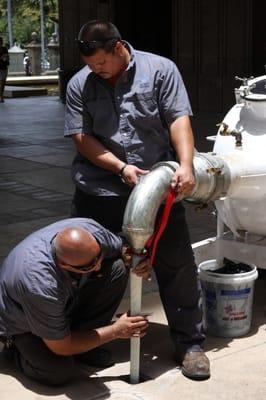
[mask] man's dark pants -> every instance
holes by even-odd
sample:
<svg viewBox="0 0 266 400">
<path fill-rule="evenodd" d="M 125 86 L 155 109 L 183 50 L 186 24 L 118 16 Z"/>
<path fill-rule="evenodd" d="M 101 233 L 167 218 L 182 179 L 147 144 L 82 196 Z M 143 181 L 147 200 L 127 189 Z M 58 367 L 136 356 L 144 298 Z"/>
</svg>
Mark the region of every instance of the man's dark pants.
<svg viewBox="0 0 266 400">
<path fill-rule="evenodd" d="M 70 315 L 71 325 L 72 330 L 95 328 L 109 324 L 123 296 L 127 283 L 128 277 L 128 273 L 121 259 L 115 262 L 109 260 L 104 263 L 99 276 L 92 273 L 88 281 L 78 292 L 77 302 Z M 34 380 L 44 384 L 53 385 L 60 385 L 66 383 L 73 378 L 75 369 L 75 357 L 59 356 L 50 351 L 44 343 L 42 339 L 30 333 L 13 336 L 13 352 L 15 361 L 17 366 L 25 375 Z"/>
<path fill-rule="evenodd" d="M 202 320 L 201 292 L 189 236 L 188 228 L 185 217 L 185 210 L 181 203 L 175 203 L 172 208 L 166 229 L 159 241 L 154 263 L 154 269 L 157 279 L 161 298 L 168 321 L 170 331 L 178 357 L 182 359 L 183 354 L 187 351 L 196 351 L 201 349 L 205 336 L 203 333 Z M 128 198 L 114 196 L 110 197 L 98 196 L 90 196 L 76 188 L 72 206 L 72 217 L 87 217 L 92 218 L 107 228 L 117 233 L 122 230 L 123 217 Z M 157 218 L 158 220 L 162 212 L 163 207 L 160 207 Z"/>
</svg>

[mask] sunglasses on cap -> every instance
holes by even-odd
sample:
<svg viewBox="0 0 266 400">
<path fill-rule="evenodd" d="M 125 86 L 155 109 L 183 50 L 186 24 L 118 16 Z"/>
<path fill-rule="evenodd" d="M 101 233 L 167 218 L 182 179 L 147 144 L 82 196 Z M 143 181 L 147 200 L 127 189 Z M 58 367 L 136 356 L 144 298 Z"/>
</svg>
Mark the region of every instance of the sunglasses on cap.
<svg viewBox="0 0 266 400">
<path fill-rule="evenodd" d="M 99 40 L 86 41 L 77 39 L 78 46 L 81 53 L 86 56 L 86 55 L 90 56 L 92 54 L 93 50 L 97 49 L 104 48 L 107 42 L 111 41 L 115 41 L 114 44 L 120 40 L 116 37 L 110 37 L 110 38 L 103 40 L 99 41 Z"/>
<path fill-rule="evenodd" d="M 102 255 L 102 254 L 101 250 L 100 252 L 90 263 L 82 265 L 72 265 L 67 263 L 67 265 L 77 270 L 84 272 L 89 272 L 93 270 L 94 270 Z M 52 249 L 52 253 L 54 257 L 54 259 L 57 259 L 55 246 L 52 240 L 51 245 Z"/>
</svg>

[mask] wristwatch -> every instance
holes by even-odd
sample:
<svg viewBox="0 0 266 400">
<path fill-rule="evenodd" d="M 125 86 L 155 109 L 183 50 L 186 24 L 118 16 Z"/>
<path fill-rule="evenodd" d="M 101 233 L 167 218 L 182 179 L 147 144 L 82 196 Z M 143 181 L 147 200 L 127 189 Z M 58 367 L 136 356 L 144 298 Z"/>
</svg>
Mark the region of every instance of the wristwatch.
<svg viewBox="0 0 266 400">
<path fill-rule="evenodd" d="M 125 163 L 121 169 L 120 168 L 119 175 L 122 179 L 123 177 L 123 173 L 128 164 Z"/>
</svg>

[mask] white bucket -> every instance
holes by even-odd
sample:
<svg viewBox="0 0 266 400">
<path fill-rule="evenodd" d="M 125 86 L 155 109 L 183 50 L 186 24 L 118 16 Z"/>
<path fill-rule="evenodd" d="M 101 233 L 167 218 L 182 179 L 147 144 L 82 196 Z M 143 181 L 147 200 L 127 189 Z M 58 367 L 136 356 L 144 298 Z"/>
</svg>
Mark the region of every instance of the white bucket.
<svg viewBox="0 0 266 400">
<path fill-rule="evenodd" d="M 203 313 L 205 328 L 207 332 L 215 336 L 226 337 L 236 337 L 244 335 L 249 332 L 251 325 L 254 288 L 254 282 L 258 276 L 256 265 L 249 265 L 252 271 L 234 274 L 230 274 L 214 273 L 219 267 L 217 260 L 209 260 L 199 264 L 199 276 L 202 288 L 203 296 Z"/>
</svg>

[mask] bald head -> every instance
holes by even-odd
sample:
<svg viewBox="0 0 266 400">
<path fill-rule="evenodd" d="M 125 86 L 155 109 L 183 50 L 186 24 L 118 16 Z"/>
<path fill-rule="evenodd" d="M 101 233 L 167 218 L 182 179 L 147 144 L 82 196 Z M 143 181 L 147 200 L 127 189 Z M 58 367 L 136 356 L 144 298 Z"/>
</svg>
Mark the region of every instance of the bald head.
<svg viewBox="0 0 266 400">
<path fill-rule="evenodd" d="M 83 228 L 77 227 L 68 227 L 59 232 L 54 240 L 54 244 L 57 257 L 62 261 L 67 264 L 75 266 L 89 264 L 101 251 L 99 243 L 95 239 L 92 234 Z"/>
</svg>

